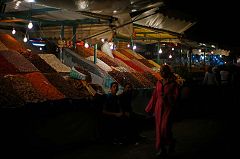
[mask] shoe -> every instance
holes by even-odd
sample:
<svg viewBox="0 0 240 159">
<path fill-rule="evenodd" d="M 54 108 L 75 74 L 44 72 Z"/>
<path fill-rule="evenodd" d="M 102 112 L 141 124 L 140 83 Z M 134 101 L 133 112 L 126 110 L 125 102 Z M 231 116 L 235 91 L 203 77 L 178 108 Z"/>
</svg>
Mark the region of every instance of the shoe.
<svg viewBox="0 0 240 159">
<path fill-rule="evenodd" d="M 166 157 L 167 155 L 167 153 L 165 149 L 160 149 L 156 154 L 157 157 Z"/>
<path fill-rule="evenodd" d="M 114 145 L 118 145 L 118 141 L 112 141 L 113 146 Z"/>
<path fill-rule="evenodd" d="M 123 142 L 118 139 L 115 138 L 112 142 L 113 145 L 123 145 Z"/>
<path fill-rule="evenodd" d="M 172 146 L 170 145 L 166 147 L 167 151 L 167 153 L 174 153 L 175 151 L 175 146 Z"/>
<path fill-rule="evenodd" d="M 136 143 L 133 145 L 137 146 L 141 143 L 137 142 L 134 142 Z"/>
<path fill-rule="evenodd" d="M 138 135 L 137 138 L 139 140 L 145 140 L 147 137 L 143 135 Z"/>
</svg>

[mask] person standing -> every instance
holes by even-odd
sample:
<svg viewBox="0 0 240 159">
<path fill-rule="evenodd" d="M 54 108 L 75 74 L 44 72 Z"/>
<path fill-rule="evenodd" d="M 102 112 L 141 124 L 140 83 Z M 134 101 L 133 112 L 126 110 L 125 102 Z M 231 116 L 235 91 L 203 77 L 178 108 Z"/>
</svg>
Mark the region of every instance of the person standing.
<svg viewBox="0 0 240 159">
<path fill-rule="evenodd" d="M 102 112 L 103 116 L 103 130 L 104 138 L 108 141 L 115 144 L 121 144 L 122 129 L 123 124 L 122 122 L 122 118 L 123 114 L 121 106 L 119 102 L 119 98 L 117 95 L 118 89 L 119 91 L 119 86 L 117 82 L 112 82 L 110 86 L 110 91 L 107 95 L 106 93 L 103 104 L 103 108 Z"/>
<path fill-rule="evenodd" d="M 160 74 L 162 78 L 162 79 L 158 81 L 150 99 L 147 106 L 146 105 L 145 111 L 148 113 L 154 113 L 155 117 L 155 123 L 156 139 L 155 146 L 157 151 L 156 155 L 159 156 L 163 156 L 168 154 L 168 152 L 173 151 L 175 146 L 175 140 L 172 133 L 173 120 L 174 108 L 176 105 L 179 93 L 179 87 L 175 80 L 176 80 L 176 78 L 169 65 L 162 65 L 160 69 Z"/>
<path fill-rule="evenodd" d="M 200 88 L 203 89 L 204 95 L 203 93 L 204 98 L 203 98 L 205 102 L 204 103 L 201 107 L 201 109 L 204 114 L 213 113 L 214 113 L 215 110 L 216 100 L 213 100 L 218 97 L 218 86 L 219 84 L 216 77 L 216 73 L 213 72 L 213 67 L 210 65 L 209 64 L 205 73 L 203 81 L 203 87 Z M 208 104 L 205 104 L 206 103 Z"/>
<path fill-rule="evenodd" d="M 224 87 L 229 86 L 231 81 L 231 76 L 229 68 L 229 66 L 225 65 L 223 65 L 221 70 L 220 71 L 221 81 L 221 85 Z"/>
<path fill-rule="evenodd" d="M 120 94 L 119 95 L 120 104 L 123 112 L 123 118 L 124 122 L 126 139 L 128 143 L 132 143 L 139 144 L 139 140 L 144 136 L 140 136 L 140 130 L 141 132 L 140 126 L 140 122 L 141 124 L 144 119 L 144 116 L 137 113 L 133 111 L 132 104 L 133 91 L 133 87 L 131 83 L 128 82 L 124 84 L 123 92 Z"/>
<path fill-rule="evenodd" d="M 203 81 L 203 85 L 211 87 L 212 86 L 217 86 L 218 85 L 218 81 L 217 80 L 216 75 L 213 71 L 213 67 L 212 66 L 208 66 L 207 71 L 205 73 Z"/>
<path fill-rule="evenodd" d="M 220 87 L 221 84 L 221 79 L 220 70 L 218 66 L 214 66 L 212 69 L 212 70 L 216 77 L 217 82 Z"/>
<path fill-rule="evenodd" d="M 232 104 L 228 103 L 232 101 L 233 94 L 232 96 L 232 89 L 231 84 L 232 80 L 232 76 L 231 72 L 230 67 L 229 65 L 224 65 L 226 64 L 222 65 L 220 72 L 221 78 L 221 103 L 223 107 L 226 105 L 230 105 Z"/>
</svg>

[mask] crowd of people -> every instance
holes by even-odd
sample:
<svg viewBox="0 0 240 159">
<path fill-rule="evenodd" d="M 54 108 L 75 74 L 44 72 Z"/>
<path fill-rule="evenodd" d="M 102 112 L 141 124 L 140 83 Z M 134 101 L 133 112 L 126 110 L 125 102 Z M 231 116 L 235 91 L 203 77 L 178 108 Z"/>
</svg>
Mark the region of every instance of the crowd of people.
<svg viewBox="0 0 240 159">
<path fill-rule="evenodd" d="M 212 65 L 208 66 L 204 76 L 203 85 L 212 86 L 227 86 L 234 85 L 238 83 L 237 74 L 236 75 L 237 71 L 233 69 L 235 68 L 229 68 L 231 67 L 226 65 L 218 66 L 210 66 Z"/>
<path fill-rule="evenodd" d="M 205 92 L 206 96 L 205 100 L 210 102 L 213 106 L 217 105 L 216 101 L 212 100 L 218 98 L 222 100 L 217 104 L 224 104 L 234 100 L 233 92 L 239 88 L 240 84 L 240 71 L 238 66 L 230 65 L 221 65 L 219 66 L 208 66 L 203 79 L 202 84 L 204 87 L 206 91 Z"/>
</svg>

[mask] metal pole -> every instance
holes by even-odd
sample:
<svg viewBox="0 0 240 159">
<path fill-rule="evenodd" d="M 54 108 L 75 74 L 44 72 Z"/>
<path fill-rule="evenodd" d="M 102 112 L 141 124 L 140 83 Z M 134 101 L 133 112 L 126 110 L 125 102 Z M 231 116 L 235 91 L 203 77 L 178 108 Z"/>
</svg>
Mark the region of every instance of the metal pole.
<svg viewBox="0 0 240 159">
<path fill-rule="evenodd" d="M 189 51 L 189 68 L 191 72 L 191 68 L 192 66 L 191 67 L 192 63 L 192 47 Z"/>
<path fill-rule="evenodd" d="M 76 38 L 77 26 L 75 24 L 73 27 L 73 38 L 72 41 L 74 50 L 76 47 Z"/>
<path fill-rule="evenodd" d="M 96 64 L 97 60 L 97 44 L 95 44 L 94 47 L 94 64 Z"/>
<path fill-rule="evenodd" d="M 133 44 L 134 46 L 133 42 L 133 38 L 131 34 L 131 46 L 130 46 L 133 51 Z"/>
<path fill-rule="evenodd" d="M 205 70 L 206 60 L 206 51 L 202 52 L 204 53 L 204 61 L 203 62 L 204 68 Z"/>
<path fill-rule="evenodd" d="M 61 41 L 63 44 L 64 34 L 64 25 L 62 25 L 61 28 L 61 32 L 60 36 L 62 37 L 60 37 L 62 41 Z M 63 49 L 61 46 L 60 50 L 59 55 L 60 53 L 60 61 L 63 62 Z"/>
<path fill-rule="evenodd" d="M 61 40 L 65 39 L 64 38 L 64 25 L 62 25 L 61 28 Z"/>
<path fill-rule="evenodd" d="M 160 49 L 160 45 L 158 41 L 157 50 L 157 63 L 160 64 L 160 55 L 159 51 Z"/>
</svg>

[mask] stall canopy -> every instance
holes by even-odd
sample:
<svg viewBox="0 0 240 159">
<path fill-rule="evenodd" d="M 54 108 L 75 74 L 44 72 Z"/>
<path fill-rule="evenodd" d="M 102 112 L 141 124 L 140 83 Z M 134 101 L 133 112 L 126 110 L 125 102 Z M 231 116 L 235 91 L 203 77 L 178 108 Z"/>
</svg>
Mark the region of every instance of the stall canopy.
<svg viewBox="0 0 240 159">
<path fill-rule="evenodd" d="M 81 31 L 88 32 L 88 35 L 84 34 L 80 37 L 78 37 L 81 41 L 95 37 L 101 37 L 104 33 L 106 37 L 110 37 L 115 34 L 128 38 L 135 34 L 143 38 L 176 38 L 176 36 L 180 36 L 195 23 L 192 19 L 186 18 L 186 16 L 181 16 L 181 14 L 170 12 L 164 2 L 164 0 L 110 0 L 67 0 L 69 1 L 59 0 L 7 0 L 1 4 L 1 11 L 0 15 L 2 19 L 0 21 L 6 23 L 10 26 L 18 25 L 23 27 L 30 21 L 42 27 L 73 26 L 80 28 L 85 28 Z M 94 25 L 94 31 L 91 30 Z M 146 30 L 139 29 L 139 27 Z M 141 34 L 142 32 L 146 33 Z"/>
</svg>

